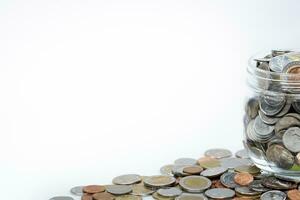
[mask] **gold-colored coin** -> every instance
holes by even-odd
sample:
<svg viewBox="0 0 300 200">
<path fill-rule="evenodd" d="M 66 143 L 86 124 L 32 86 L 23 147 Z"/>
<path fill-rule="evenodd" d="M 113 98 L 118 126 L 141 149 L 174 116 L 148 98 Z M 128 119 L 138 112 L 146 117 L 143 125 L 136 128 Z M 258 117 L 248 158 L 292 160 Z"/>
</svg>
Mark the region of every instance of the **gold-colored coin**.
<svg viewBox="0 0 300 200">
<path fill-rule="evenodd" d="M 142 197 L 133 195 L 120 195 L 122 196 L 118 196 L 114 199 L 117 200 L 142 200 Z"/>
<path fill-rule="evenodd" d="M 203 157 L 199 159 L 198 160 L 198 164 L 202 167 L 206 169 L 214 168 L 217 167 L 221 166 L 221 164 L 219 160 L 211 157 Z"/>
<path fill-rule="evenodd" d="M 171 176 L 161 175 L 157 175 L 155 176 L 150 176 L 144 179 L 144 185 L 148 187 L 155 188 L 169 186 L 173 185 L 176 181 L 176 179 L 175 178 Z"/>
</svg>

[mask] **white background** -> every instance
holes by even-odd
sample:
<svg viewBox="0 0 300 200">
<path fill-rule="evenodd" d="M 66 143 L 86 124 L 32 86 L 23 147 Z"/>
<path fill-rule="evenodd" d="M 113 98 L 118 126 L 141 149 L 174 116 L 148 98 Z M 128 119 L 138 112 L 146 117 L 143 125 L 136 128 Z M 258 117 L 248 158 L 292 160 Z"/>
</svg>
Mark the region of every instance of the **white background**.
<svg viewBox="0 0 300 200">
<path fill-rule="evenodd" d="M 66 195 L 72 186 L 84 184 L 107 184 L 116 175 L 135 172 L 145 175 L 156 174 L 162 165 L 167 164 L 180 157 L 200 157 L 205 149 L 212 147 L 226 147 L 234 151 L 242 147 L 242 120 L 243 102 L 246 89 L 245 82 L 245 73 L 248 57 L 260 50 L 300 46 L 299 9 L 300 4 L 296 1 L 266 0 L 235 1 L 231 0 L 217 1 L 176 0 L 96 1 L 15 1 L 1 0 L 0 5 L 0 168 L 1 199 L 42 200 L 57 195 Z"/>
</svg>

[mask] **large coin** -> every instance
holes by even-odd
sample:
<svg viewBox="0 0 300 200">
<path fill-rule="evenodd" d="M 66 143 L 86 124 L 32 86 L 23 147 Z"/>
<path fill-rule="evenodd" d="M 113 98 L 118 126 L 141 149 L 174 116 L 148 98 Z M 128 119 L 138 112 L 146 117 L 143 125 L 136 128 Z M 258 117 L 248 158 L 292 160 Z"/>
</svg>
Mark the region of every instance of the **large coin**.
<svg viewBox="0 0 300 200">
<path fill-rule="evenodd" d="M 296 153 L 296 152 L 300 152 L 300 128 L 296 127 L 291 127 L 285 132 L 282 139 L 285 147 L 289 150 Z"/>
<path fill-rule="evenodd" d="M 226 199 L 231 198 L 235 196 L 235 192 L 233 190 L 226 188 L 212 188 L 214 189 L 210 189 L 206 191 L 205 190 L 205 195 L 210 198 L 215 199 Z"/>
<path fill-rule="evenodd" d="M 262 194 L 260 199 L 263 200 L 285 200 L 286 198 L 286 194 L 284 192 L 277 190 L 273 190 L 266 192 Z"/>
<path fill-rule="evenodd" d="M 267 149 L 266 155 L 269 161 L 273 162 L 275 164 L 279 167 L 285 169 L 289 169 L 293 166 L 294 162 L 294 156 L 288 150 L 281 146 L 276 144 L 272 145 Z"/>
<path fill-rule="evenodd" d="M 218 159 L 225 158 L 233 156 L 232 155 L 231 151 L 227 149 L 216 148 L 214 149 L 210 149 L 205 152 L 205 156 L 206 156 Z"/>
<path fill-rule="evenodd" d="M 217 167 L 213 168 L 207 169 L 203 171 L 202 171 L 200 175 L 203 176 L 210 178 L 217 177 L 221 175 L 227 171 L 227 168 L 221 167 Z"/>
<path fill-rule="evenodd" d="M 290 182 L 278 179 L 276 177 L 272 176 L 267 176 L 269 177 L 265 177 L 262 179 L 262 183 L 265 187 L 277 190 L 282 190 L 295 189 L 297 186 L 298 185 L 293 182 Z"/>
<path fill-rule="evenodd" d="M 131 186 L 125 185 L 106 185 L 108 186 L 104 186 L 106 187 L 106 191 L 112 194 L 117 195 L 122 195 L 127 194 L 131 192 L 132 192 L 132 190 Z"/>
<path fill-rule="evenodd" d="M 239 185 L 235 183 L 234 178 L 236 174 L 237 173 L 231 172 L 227 172 L 223 174 L 220 179 L 221 183 L 228 188 L 234 188 L 238 186 Z"/>
<path fill-rule="evenodd" d="M 57 197 L 53 197 L 50 199 L 48 200 L 75 200 L 71 197 L 67 196 L 55 196 Z"/>
<path fill-rule="evenodd" d="M 174 161 L 175 166 L 176 165 L 195 165 L 197 164 L 197 160 L 192 158 L 180 158 Z"/>
<path fill-rule="evenodd" d="M 158 175 L 154 176 L 150 176 L 144 179 L 144 185 L 148 187 L 155 188 L 157 188 L 169 186 L 173 185 L 176 181 L 176 179 L 175 178 L 171 176 L 161 175 Z"/>
<path fill-rule="evenodd" d="M 183 191 L 176 187 L 172 187 L 170 188 L 162 188 L 157 191 L 158 194 L 165 197 L 174 197 L 179 196 L 182 192 Z"/>
<path fill-rule="evenodd" d="M 154 190 L 152 190 L 146 187 L 142 184 L 137 184 L 132 186 L 132 190 L 131 194 L 139 196 L 147 196 L 152 194 L 153 192 L 154 194 Z"/>
<path fill-rule="evenodd" d="M 122 175 L 114 178 L 112 181 L 114 184 L 123 185 L 129 185 L 137 183 L 141 181 L 142 180 L 140 175 L 134 174 L 124 174 L 126 175 Z"/>
<path fill-rule="evenodd" d="M 77 186 L 72 188 L 71 187 L 70 193 L 71 191 L 71 194 L 78 196 L 82 196 L 83 194 L 83 186 Z"/>
<path fill-rule="evenodd" d="M 182 193 L 181 195 L 175 198 L 175 200 L 207 200 L 209 199 L 202 194 L 196 194 L 186 193 Z"/>
<path fill-rule="evenodd" d="M 201 176 L 188 176 L 183 178 L 182 178 L 179 183 L 179 184 L 183 190 L 184 190 L 191 193 L 199 193 L 205 190 L 211 186 L 211 182 L 208 178 Z"/>
</svg>

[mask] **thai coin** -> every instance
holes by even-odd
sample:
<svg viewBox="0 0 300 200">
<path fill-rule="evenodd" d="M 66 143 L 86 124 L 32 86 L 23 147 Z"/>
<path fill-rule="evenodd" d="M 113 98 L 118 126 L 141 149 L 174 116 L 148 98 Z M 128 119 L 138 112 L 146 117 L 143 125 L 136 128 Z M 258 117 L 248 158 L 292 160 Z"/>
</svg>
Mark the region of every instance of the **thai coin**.
<svg viewBox="0 0 300 200">
<path fill-rule="evenodd" d="M 105 187 L 100 185 L 87 185 L 89 186 L 84 186 L 83 188 L 83 192 L 91 194 L 104 192 L 105 191 Z"/>
<path fill-rule="evenodd" d="M 204 169 L 200 166 L 187 166 L 183 168 L 183 172 L 191 175 L 199 175 L 203 170 Z"/>
<path fill-rule="evenodd" d="M 250 119 L 254 119 L 258 114 L 259 107 L 259 103 L 257 99 L 255 98 L 250 98 L 246 104 L 245 109 L 245 111 L 247 115 Z"/>
<path fill-rule="evenodd" d="M 114 199 L 117 200 L 142 200 L 142 197 L 133 195 L 120 195 L 122 196 L 118 196 Z"/>
<path fill-rule="evenodd" d="M 266 153 L 267 159 L 275 164 L 279 167 L 285 169 L 289 169 L 293 166 L 294 162 L 294 157 L 288 150 L 283 147 L 279 145 L 275 144 L 276 145 L 273 145 L 268 148 Z"/>
<path fill-rule="evenodd" d="M 170 165 L 166 165 L 160 168 L 160 173 L 163 175 L 172 175 L 172 170 L 174 166 L 173 164 L 168 164 Z"/>
<path fill-rule="evenodd" d="M 182 178 L 179 183 L 179 184 L 183 190 L 184 190 L 191 193 L 199 193 L 205 190 L 211 186 L 211 182 L 208 178 L 201 176 L 188 176 L 183 178 Z"/>
<path fill-rule="evenodd" d="M 246 186 L 250 184 L 254 179 L 254 178 L 251 174 L 243 172 L 241 173 L 237 173 L 234 177 L 234 181 L 238 184 L 242 186 Z"/>
<path fill-rule="evenodd" d="M 182 193 L 181 195 L 175 198 L 175 200 L 207 200 L 209 199 L 202 194 L 196 194 L 186 193 Z"/>
<path fill-rule="evenodd" d="M 114 184 L 121 185 L 129 185 L 134 184 L 140 182 L 142 181 L 140 180 L 142 180 L 140 175 L 134 174 L 127 174 L 119 176 L 118 176 L 113 179 L 112 181 Z"/>
<path fill-rule="evenodd" d="M 142 184 L 137 184 L 132 186 L 132 190 L 131 194 L 139 196 L 146 196 L 150 195 L 156 191 L 152 190 L 151 189 L 146 187 Z"/>
<path fill-rule="evenodd" d="M 235 190 L 236 192 L 242 195 L 251 196 L 256 196 L 262 193 L 260 192 L 251 190 L 249 187 L 236 187 Z"/>
<path fill-rule="evenodd" d="M 246 159 L 250 158 L 247 150 L 245 149 L 243 149 L 238 151 L 235 153 L 235 156 L 238 158 Z"/>
<path fill-rule="evenodd" d="M 155 191 L 152 195 L 153 199 L 160 200 L 174 200 L 174 197 L 165 197 L 160 195 L 156 192 Z"/>
<path fill-rule="evenodd" d="M 105 192 L 100 192 L 102 193 L 96 193 L 92 195 L 93 199 L 96 200 L 114 200 L 115 198 L 115 196 L 109 193 Z"/>
<path fill-rule="evenodd" d="M 273 190 L 266 192 L 261 195 L 260 199 L 263 200 L 285 200 L 286 198 L 286 194 L 284 192 L 277 190 Z"/>
<path fill-rule="evenodd" d="M 154 176 L 150 176 L 144 179 L 144 185 L 148 187 L 155 188 L 157 188 L 169 186 L 173 185 L 176 181 L 176 179 L 175 178 L 171 176 L 161 175 L 158 175 Z"/>
<path fill-rule="evenodd" d="M 225 188 L 225 187 L 221 182 L 219 179 L 214 179 L 213 181 L 212 179 L 212 184 L 211 188 Z"/>
<path fill-rule="evenodd" d="M 205 191 L 205 195 L 210 198 L 215 199 L 226 199 L 231 198 L 235 196 L 235 192 L 233 190 L 226 188 L 215 188 L 213 189 L 207 189 L 209 190 Z"/>
<path fill-rule="evenodd" d="M 158 194 L 165 197 L 175 197 L 181 195 L 182 192 L 183 191 L 176 187 L 172 187 L 170 188 L 162 188 L 157 191 Z"/>
<path fill-rule="evenodd" d="M 255 119 L 254 124 L 254 129 L 256 133 L 262 136 L 269 136 L 273 131 L 274 130 L 274 126 L 271 126 L 264 123 L 258 115 Z"/>
<path fill-rule="evenodd" d="M 234 176 L 237 174 L 233 172 L 227 172 L 223 174 L 220 179 L 221 183 L 228 188 L 234 188 L 238 186 L 235 182 L 234 180 Z"/>
<path fill-rule="evenodd" d="M 132 192 L 132 190 L 131 186 L 125 185 L 106 185 L 108 186 L 104 186 L 106 187 L 106 191 L 114 195 L 122 195 L 127 194 L 131 192 Z"/>
<path fill-rule="evenodd" d="M 78 196 L 82 196 L 83 194 L 83 187 L 85 186 L 78 186 L 71 188 L 70 193 L 71 191 L 71 194 Z"/>
<path fill-rule="evenodd" d="M 289 150 L 295 153 L 298 152 L 300 152 L 300 128 L 296 127 L 292 127 L 288 129 L 283 136 L 283 138 L 282 138 L 284 146 Z"/>
<path fill-rule="evenodd" d="M 67 196 L 55 196 L 57 197 L 53 197 L 50 199 L 48 200 L 75 200 L 71 197 Z"/>
<path fill-rule="evenodd" d="M 273 176 L 268 176 L 270 177 L 265 177 L 262 179 L 262 183 L 265 187 L 277 190 L 282 190 L 295 189 L 297 187 L 297 183 L 296 185 L 295 183 L 282 180 L 278 179 L 277 178 Z"/>
<path fill-rule="evenodd" d="M 233 169 L 239 166 L 246 165 L 252 165 L 252 163 L 249 159 L 233 158 L 222 158 L 224 159 L 220 159 L 221 165 L 223 168 L 232 169 Z"/>
<path fill-rule="evenodd" d="M 218 148 L 214 148 L 216 149 L 211 149 L 207 150 L 204 154 L 205 154 L 205 156 L 214 158 L 218 159 L 230 157 L 232 156 L 232 154 L 230 150 Z"/>
<path fill-rule="evenodd" d="M 300 125 L 300 121 L 293 117 L 289 116 L 284 116 L 286 117 L 283 117 L 276 123 L 274 128 L 275 132 L 276 133 L 277 133 L 282 130 L 285 130 L 291 127 L 297 126 L 298 128 Z"/>
<path fill-rule="evenodd" d="M 266 115 L 260 110 L 259 111 L 259 116 L 263 122 L 269 125 L 273 125 L 277 123 L 276 122 L 281 118 L 275 117 L 270 117 Z"/>
<path fill-rule="evenodd" d="M 200 175 L 203 176 L 210 178 L 217 177 L 221 175 L 227 171 L 227 168 L 221 167 L 217 167 L 213 168 L 207 169 L 203 171 L 202 171 Z"/>
<path fill-rule="evenodd" d="M 259 105 L 260 109 L 265 115 L 270 116 L 274 116 L 280 112 L 283 108 L 285 105 L 285 99 L 278 98 L 280 99 L 276 100 L 275 100 L 265 96 L 261 96 L 259 100 Z"/>
<path fill-rule="evenodd" d="M 172 174 L 174 174 L 174 176 L 182 177 L 184 176 L 188 176 L 189 174 L 184 172 L 183 169 L 186 167 L 191 167 L 191 165 L 174 165 L 172 169 Z"/>
<path fill-rule="evenodd" d="M 296 113 L 289 113 L 284 116 L 286 117 L 293 117 L 300 121 L 300 114 Z M 298 103 L 300 104 L 300 102 Z M 300 107 L 298 108 L 300 109 Z M 300 106 L 300 105 L 299 105 L 299 106 Z M 299 110 L 299 111 L 300 111 L 300 110 Z"/>
<path fill-rule="evenodd" d="M 294 189 L 287 192 L 288 199 L 289 198 L 291 200 L 299 200 L 300 198 L 300 191 L 296 189 Z"/>
<path fill-rule="evenodd" d="M 198 164 L 205 169 L 206 169 L 217 167 L 221 165 L 219 164 L 221 164 L 219 160 L 214 158 L 208 157 L 203 157 L 198 160 Z"/>
<path fill-rule="evenodd" d="M 192 158 L 180 158 L 174 161 L 175 165 L 195 165 L 197 164 L 197 160 Z"/>
<path fill-rule="evenodd" d="M 249 188 L 254 191 L 261 192 L 266 192 L 270 190 L 271 189 L 267 188 L 263 185 L 261 180 L 254 180 L 253 182 L 249 184 Z"/>
<path fill-rule="evenodd" d="M 258 168 L 254 165 L 240 165 L 242 166 L 238 166 L 233 169 L 237 172 L 244 173 L 246 173 L 244 172 L 249 173 L 253 175 L 260 173 L 260 169 Z"/>
<path fill-rule="evenodd" d="M 90 194 L 84 194 L 81 196 L 81 200 L 93 200 L 93 196 Z"/>
</svg>

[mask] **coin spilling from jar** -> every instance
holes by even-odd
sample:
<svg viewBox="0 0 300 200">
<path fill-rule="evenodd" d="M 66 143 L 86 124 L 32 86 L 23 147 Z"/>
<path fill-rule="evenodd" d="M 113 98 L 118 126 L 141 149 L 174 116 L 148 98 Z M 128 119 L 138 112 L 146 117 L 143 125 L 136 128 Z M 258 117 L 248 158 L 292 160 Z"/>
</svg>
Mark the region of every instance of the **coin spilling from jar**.
<svg viewBox="0 0 300 200">
<path fill-rule="evenodd" d="M 244 148 L 233 155 L 230 150 L 219 148 L 207 150 L 202 157 L 197 159 L 191 158 L 180 158 L 174 161 L 174 163 L 164 165 L 160 168 L 159 173 L 151 176 L 144 176 L 137 174 L 126 174 L 118 176 L 112 179 L 111 183 L 105 184 L 94 184 L 82 186 L 76 186 L 70 189 L 70 196 L 55 196 L 49 200 L 72 200 L 76 199 L 87 200 L 141 200 L 146 197 L 151 197 L 157 200 L 197 200 L 220 199 L 231 199 L 235 200 L 246 199 L 259 199 L 268 200 L 273 199 L 284 200 L 288 198 L 292 200 L 299 200 L 300 194 L 298 182 L 280 177 L 274 176 L 273 174 L 264 172 L 255 166 L 249 157 L 248 151 Z"/>
</svg>

